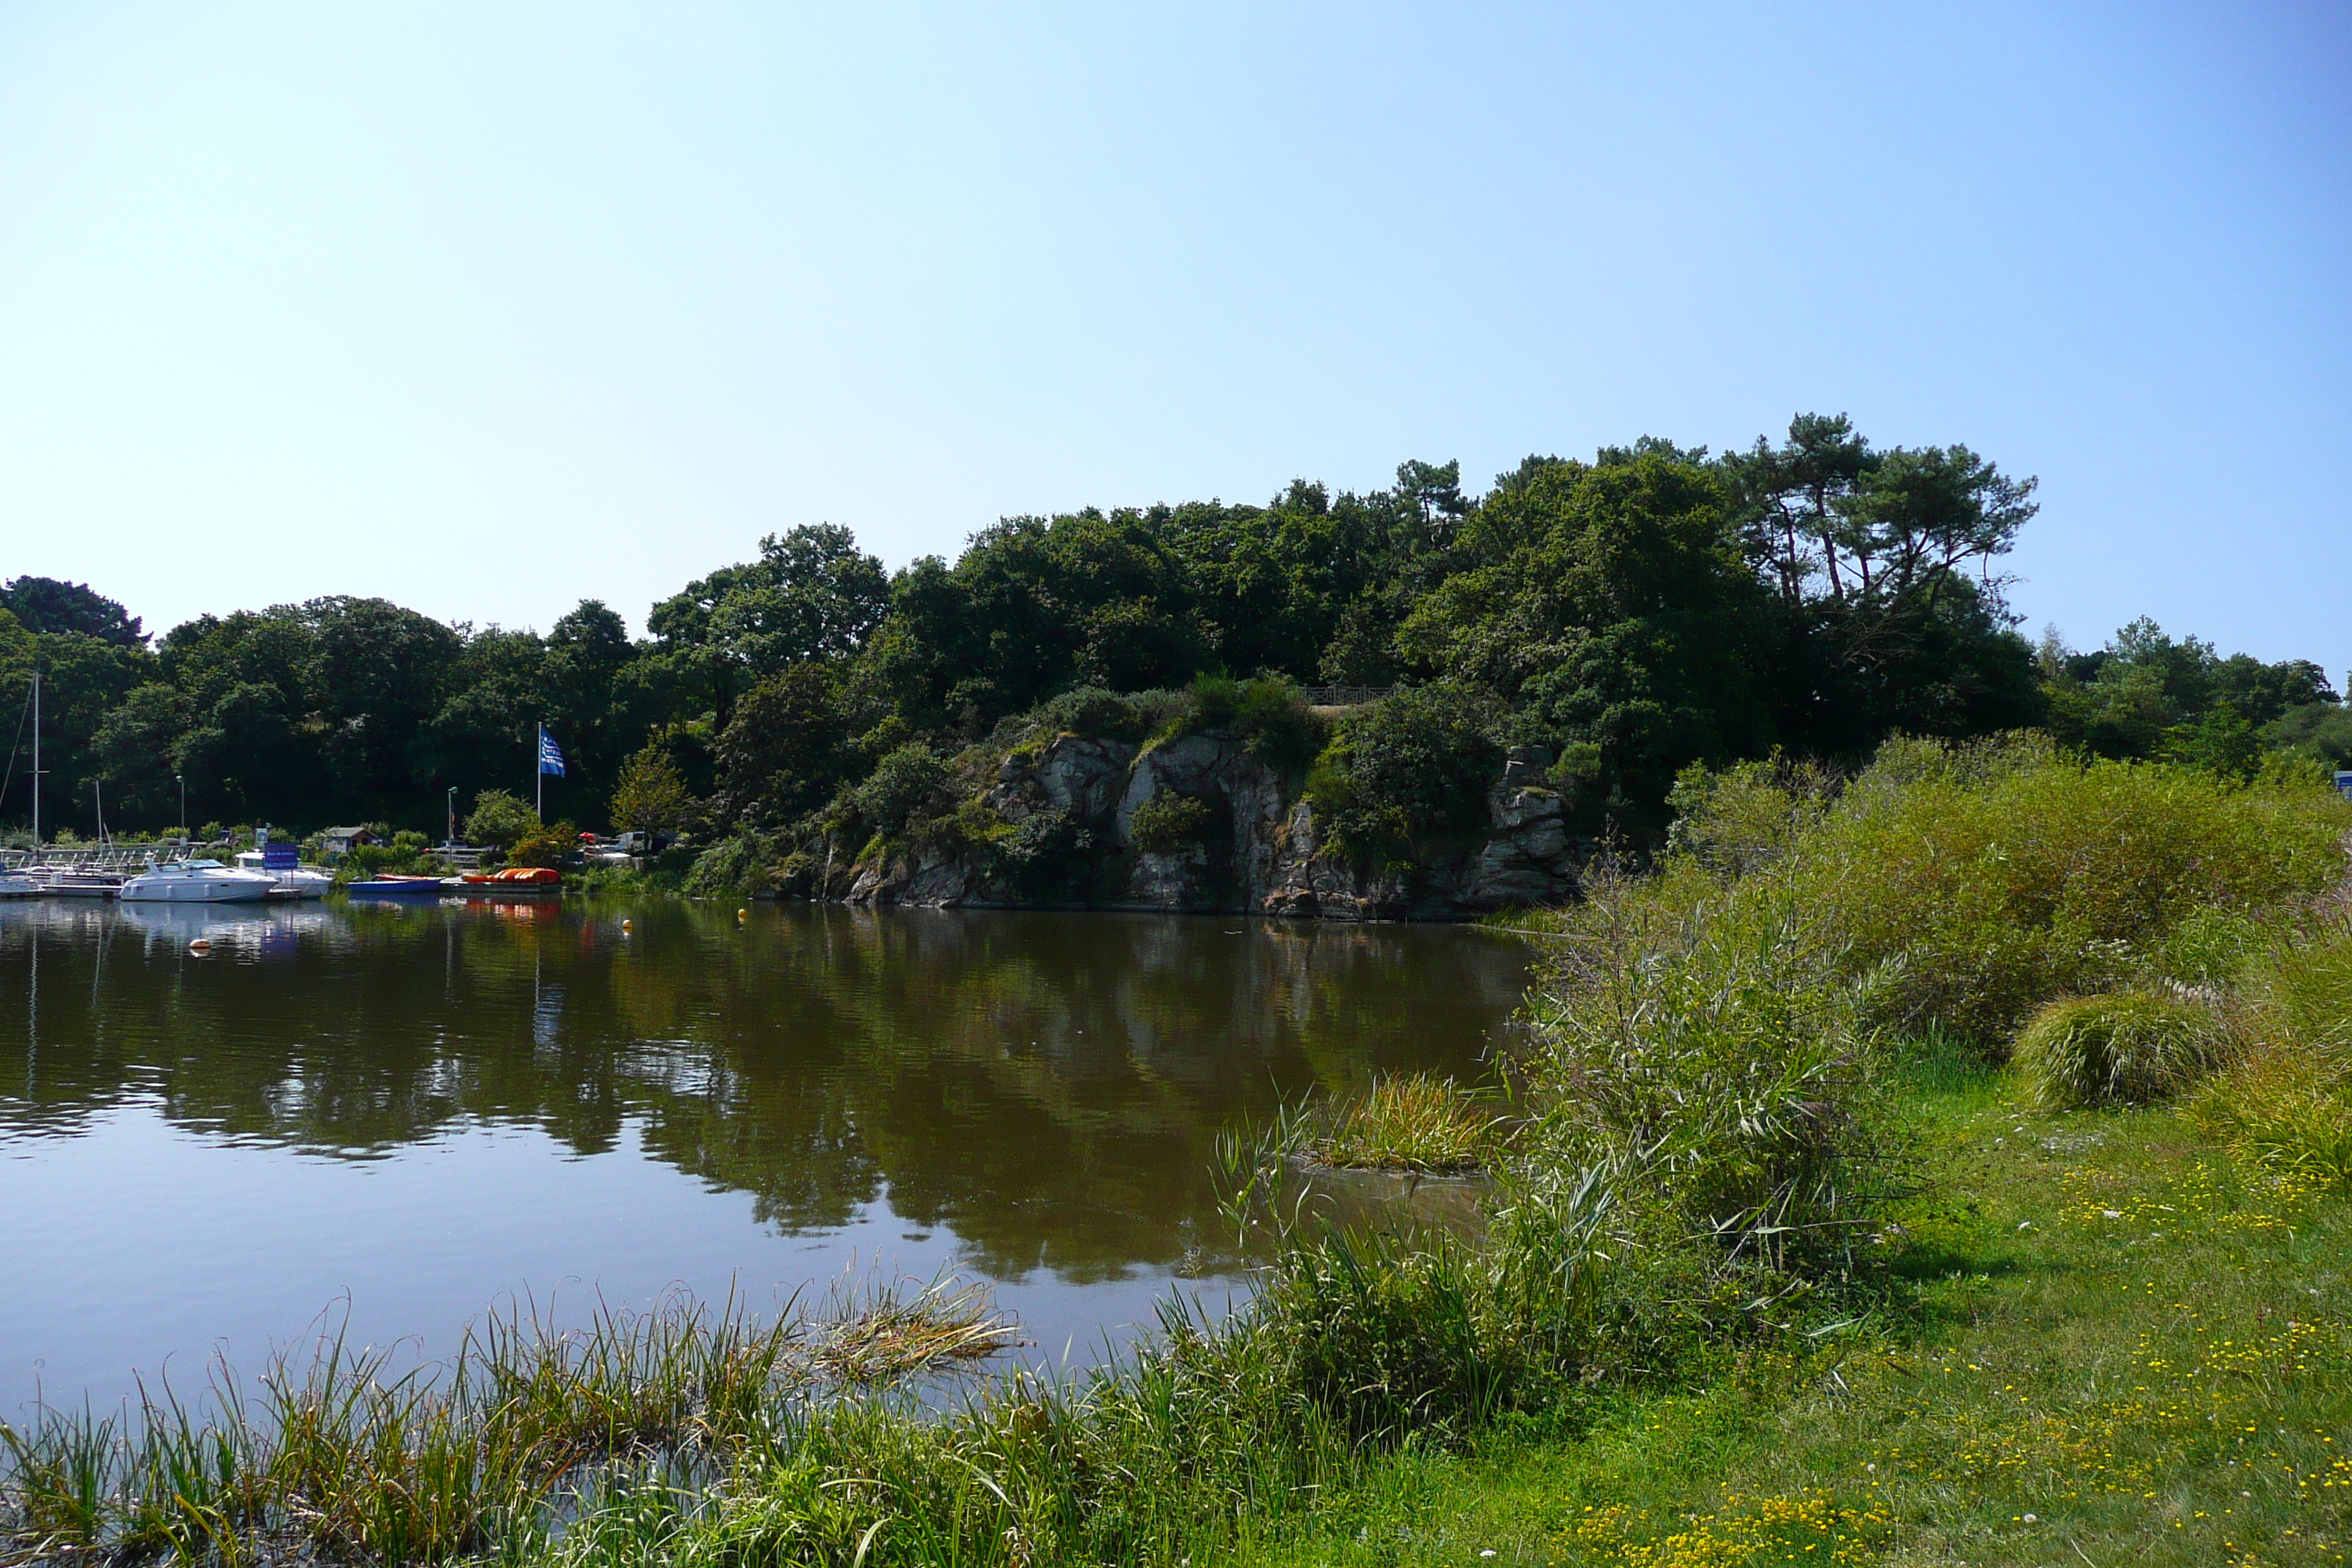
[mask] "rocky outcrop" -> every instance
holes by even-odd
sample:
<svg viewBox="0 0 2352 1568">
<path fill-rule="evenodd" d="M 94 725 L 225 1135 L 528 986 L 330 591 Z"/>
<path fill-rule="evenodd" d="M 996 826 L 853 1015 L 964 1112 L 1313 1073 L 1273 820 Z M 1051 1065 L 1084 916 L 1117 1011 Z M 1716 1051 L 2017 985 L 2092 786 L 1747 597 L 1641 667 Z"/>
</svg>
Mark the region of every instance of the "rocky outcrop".
<svg viewBox="0 0 2352 1568">
<path fill-rule="evenodd" d="M 1143 749 L 1118 740 L 1057 735 L 1009 750 L 979 795 L 978 831 L 969 812 L 919 833 L 912 843 L 867 851 L 830 837 L 804 847 L 780 879 L 783 896 L 939 907 L 1017 907 L 1217 911 L 1348 921 L 1463 919 L 1505 908 L 1559 903 L 1571 897 L 1584 849 L 1569 833 L 1560 795 L 1540 783 L 1549 755 L 1515 748 L 1488 795 L 1488 828 L 1484 839 L 1434 849 L 1408 868 L 1358 868 L 1331 848 L 1310 807 L 1234 734 L 1204 730 Z M 1171 796 L 1207 806 L 1208 829 L 1187 842 L 1139 841 L 1138 813 Z"/>
</svg>

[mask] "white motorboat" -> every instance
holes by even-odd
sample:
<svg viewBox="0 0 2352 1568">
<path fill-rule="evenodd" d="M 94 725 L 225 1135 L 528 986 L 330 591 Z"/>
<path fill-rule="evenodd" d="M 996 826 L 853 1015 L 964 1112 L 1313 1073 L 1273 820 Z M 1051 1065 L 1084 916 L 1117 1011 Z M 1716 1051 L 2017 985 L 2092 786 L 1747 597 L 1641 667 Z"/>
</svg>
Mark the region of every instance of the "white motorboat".
<svg viewBox="0 0 2352 1568">
<path fill-rule="evenodd" d="M 16 869 L 0 869 L 0 899 L 10 899 L 34 896 L 41 889 L 27 872 Z"/>
<path fill-rule="evenodd" d="M 259 900 L 268 897 L 277 884 L 273 876 L 235 868 L 211 859 L 194 859 L 154 865 L 121 884 L 119 896 L 126 901 L 209 903 Z"/>
<path fill-rule="evenodd" d="M 273 871 L 266 866 L 264 850 L 255 849 L 238 853 L 235 859 L 238 869 L 271 877 L 278 896 L 299 899 L 321 899 L 332 889 L 332 874 L 314 867 L 298 866 L 291 868 Z"/>
</svg>

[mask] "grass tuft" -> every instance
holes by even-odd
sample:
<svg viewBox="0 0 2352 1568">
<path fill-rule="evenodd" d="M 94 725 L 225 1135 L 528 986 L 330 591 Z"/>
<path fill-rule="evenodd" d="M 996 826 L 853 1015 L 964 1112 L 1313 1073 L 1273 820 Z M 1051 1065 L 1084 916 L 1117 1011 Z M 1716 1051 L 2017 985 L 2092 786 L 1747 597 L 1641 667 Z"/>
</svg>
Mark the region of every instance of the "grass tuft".
<svg viewBox="0 0 2352 1568">
<path fill-rule="evenodd" d="M 1330 1168 L 1454 1175 L 1475 1173 L 1489 1163 L 1502 1145 L 1505 1119 L 1484 1110 L 1452 1080 L 1423 1074 L 1378 1079 L 1363 1097 L 1323 1112 L 1307 1131 L 1304 1152 L 1312 1163 Z"/>
<path fill-rule="evenodd" d="M 2085 997 L 2063 998 L 2046 1004 L 2028 1023 L 2013 1046 L 2012 1061 L 2026 1087 L 2042 1107 L 2053 1110 L 2105 1104 L 2142 1104 L 2168 1099 L 2202 1075 L 2214 1060 L 2221 1036 L 2220 1021 L 2210 1005 L 2154 991 L 2133 991 Z"/>
</svg>

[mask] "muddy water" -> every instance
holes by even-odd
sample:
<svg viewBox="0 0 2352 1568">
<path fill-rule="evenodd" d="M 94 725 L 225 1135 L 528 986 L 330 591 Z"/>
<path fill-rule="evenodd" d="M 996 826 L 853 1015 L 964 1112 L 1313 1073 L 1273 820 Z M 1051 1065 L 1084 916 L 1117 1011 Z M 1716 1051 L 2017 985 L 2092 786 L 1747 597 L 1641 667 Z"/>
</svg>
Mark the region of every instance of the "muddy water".
<svg viewBox="0 0 2352 1568">
<path fill-rule="evenodd" d="M 194 1383 L 215 1352 L 245 1370 L 331 1322 L 359 1340 L 436 1353 L 484 1309 L 521 1300 L 562 1321 L 681 1288 L 768 1310 L 845 1278 L 962 1275 L 989 1281 L 1046 1359 L 1092 1360 L 1177 1287 L 1222 1302 L 1243 1268 L 1216 1215 L 1211 1168 L 1216 1134 L 1316 1085 L 1340 1091 L 1376 1072 L 1428 1068 L 1475 1079 L 1517 1003 L 1527 958 L 1511 941 L 1463 928 L 1346 928 L 1197 917 L 873 911 L 680 905 L 562 907 L 309 907 L 248 912 L 67 903 L 0 903 L 0 1415 L 35 1397 L 110 1405 L 142 1374 Z"/>
</svg>

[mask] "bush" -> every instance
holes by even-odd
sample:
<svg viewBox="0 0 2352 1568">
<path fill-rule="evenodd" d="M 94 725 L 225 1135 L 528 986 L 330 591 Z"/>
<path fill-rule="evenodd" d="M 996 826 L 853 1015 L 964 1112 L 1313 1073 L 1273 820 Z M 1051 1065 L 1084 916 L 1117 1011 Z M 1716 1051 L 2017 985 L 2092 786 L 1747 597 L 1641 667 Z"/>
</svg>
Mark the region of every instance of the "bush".
<svg viewBox="0 0 2352 1568">
<path fill-rule="evenodd" d="M 2020 1076 L 2040 1104 L 2053 1109 L 2148 1102 L 2168 1098 L 2198 1078 L 2211 1065 L 2221 1032 L 2211 1007 L 2157 992 L 2138 991 L 2053 1001 L 2040 1010 L 2019 1035 L 2011 1058 Z"/>
<path fill-rule="evenodd" d="M 682 879 L 681 891 L 689 898 L 761 896 L 773 890 L 773 869 L 781 857 L 775 842 L 768 836 L 748 828 L 719 840 L 698 854 Z"/>
<path fill-rule="evenodd" d="M 508 850 L 506 859 L 509 867 L 563 868 L 576 860 L 580 852 L 579 828 L 570 821 L 560 821 L 554 824 L 535 827 L 516 841 Z"/>
<path fill-rule="evenodd" d="M 1635 879 L 1606 866 L 1587 876 L 1585 900 L 1559 916 L 1559 941 L 1531 998 L 1537 1051 L 1526 1066 L 1530 1087 L 1547 1106 L 1531 1136 L 1561 1168 L 1622 1167 L 1680 1225 L 1715 1237 L 1728 1258 L 1780 1270 L 1853 1269 L 1856 1240 L 1878 1223 L 1886 1202 L 1908 1188 L 1907 1136 L 1884 1094 L 1856 1020 L 1869 1002 L 1870 985 L 1843 982 L 1832 961 L 1836 943 L 1817 906 L 1770 878 L 1751 878 L 1729 895 L 1699 868 L 1683 861 L 1655 879 Z"/>
<path fill-rule="evenodd" d="M 1239 736 L 1248 755 L 1294 780 L 1305 774 L 1327 740 L 1327 726 L 1308 709 L 1295 683 L 1278 676 L 1236 681 L 1222 676 L 1205 675 L 1196 679 L 1191 693 L 1191 710 L 1178 727 L 1182 730 L 1224 729 Z"/>
<path fill-rule="evenodd" d="M 2344 873 L 2339 838 L 2352 825 L 2352 805 L 2309 785 L 2239 786 L 2175 766 L 2068 761 L 2036 736 L 1964 743 L 1897 739 L 1884 748 L 1870 768 L 1827 803 L 1827 784 L 1735 772 L 1727 783 L 1688 783 L 1676 795 L 1689 811 L 1673 830 L 1686 857 L 1723 878 L 1773 860 L 1771 876 L 1816 910 L 1832 940 L 1825 960 L 1849 978 L 1875 973 L 1873 1021 L 1941 1027 L 1994 1054 L 2037 1008 L 2053 998 L 2126 989 L 2153 973 L 2197 980 L 2226 963 L 2231 922 L 2314 897 Z"/>
<path fill-rule="evenodd" d="M 1102 738 L 1139 741 L 1149 732 L 1150 723 L 1143 708 L 1130 699 L 1098 687 L 1081 687 L 1057 696 L 1033 711 L 1029 721 L 1057 733 L 1068 733 L 1089 739 Z"/>
<path fill-rule="evenodd" d="M 1147 853 L 1160 854 L 1175 853 L 1210 839 L 1221 827 L 1229 826 L 1230 816 L 1207 799 L 1160 790 L 1139 805 L 1130 817 L 1130 837 L 1137 847 Z"/>
<path fill-rule="evenodd" d="M 2241 1156 L 2271 1166 L 2311 1173 L 2328 1182 L 2352 1181 L 2352 933 L 2339 930 L 2313 941 L 2277 948 L 2254 973 L 2242 1028 L 2246 1039 L 2238 1062 L 2207 1084 L 2191 1103 L 2191 1115 L 2204 1129 L 2227 1141 Z"/>
<path fill-rule="evenodd" d="M 900 746 L 884 756 L 869 777 L 849 793 L 848 805 L 878 835 L 896 837 L 905 835 L 912 819 L 940 805 L 948 780 L 947 762 L 922 742 L 914 742 Z"/>
<path fill-rule="evenodd" d="M 1449 688 L 1404 690 L 1365 708 L 1344 721 L 1307 781 L 1306 796 L 1333 844 L 1358 863 L 1408 855 L 1414 845 L 1443 834 L 1473 831 L 1485 824 L 1486 790 L 1499 775 L 1503 753 L 1480 700 Z"/>
<path fill-rule="evenodd" d="M 479 792 L 463 827 L 469 844 L 505 849 L 541 826 L 538 812 L 513 794 L 501 788 Z"/>
</svg>

